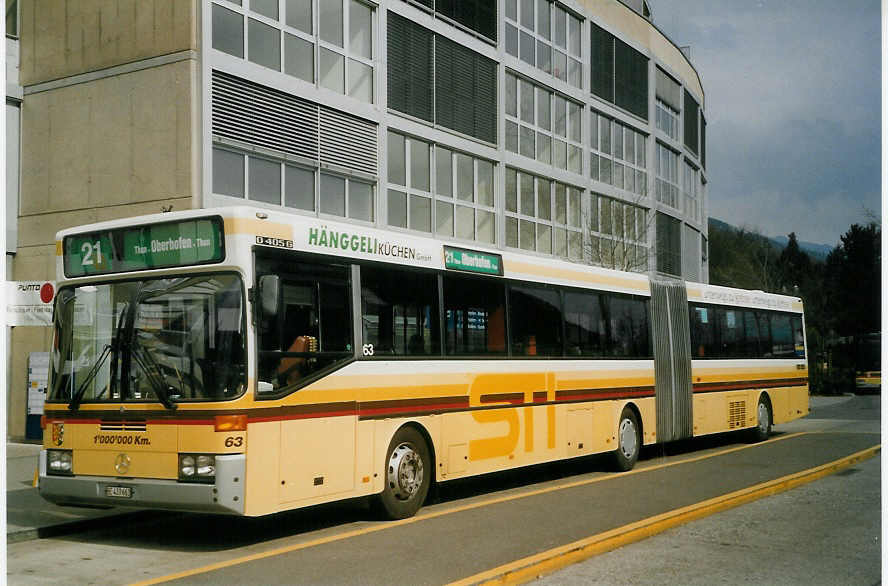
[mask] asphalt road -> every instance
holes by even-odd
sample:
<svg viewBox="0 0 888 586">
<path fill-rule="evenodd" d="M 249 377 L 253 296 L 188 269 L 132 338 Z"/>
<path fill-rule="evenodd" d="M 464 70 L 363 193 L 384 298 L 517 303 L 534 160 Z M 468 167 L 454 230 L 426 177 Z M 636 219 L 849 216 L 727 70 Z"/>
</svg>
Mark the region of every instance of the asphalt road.
<svg viewBox="0 0 888 586">
<path fill-rule="evenodd" d="M 120 584 L 165 577 L 184 583 L 441 584 L 463 579 L 522 558 L 743 488 L 817 466 L 880 443 L 878 397 L 862 397 L 814 410 L 810 417 L 780 429 L 772 441 L 751 446 L 732 434 L 646 450 L 634 473 L 608 474 L 600 457 L 545 466 L 445 485 L 438 503 L 426 507 L 412 520 L 391 523 L 374 521 L 361 501 L 321 507 L 258 519 L 161 513 L 140 522 L 55 538 L 9 545 L 6 573 L 10 584 L 85 583 Z M 698 583 L 875 584 L 880 574 L 878 559 L 879 497 L 878 457 L 806 486 L 705 519 L 581 563 L 548 578 L 549 583 Z M 831 573 L 817 570 L 816 561 L 831 565 Z M 768 571 L 776 565 L 784 571 L 776 580 Z M 655 546 L 658 555 L 633 548 Z M 855 554 L 839 555 L 843 547 Z"/>
</svg>

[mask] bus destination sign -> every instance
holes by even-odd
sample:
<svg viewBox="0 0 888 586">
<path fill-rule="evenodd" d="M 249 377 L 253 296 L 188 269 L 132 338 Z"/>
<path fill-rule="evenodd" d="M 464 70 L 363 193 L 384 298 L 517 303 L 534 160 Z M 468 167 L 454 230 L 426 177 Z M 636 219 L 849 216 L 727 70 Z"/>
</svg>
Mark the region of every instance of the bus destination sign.
<svg viewBox="0 0 888 586">
<path fill-rule="evenodd" d="M 444 246 L 445 268 L 469 272 L 502 276 L 504 274 L 501 255 Z"/>
<path fill-rule="evenodd" d="M 181 266 L 204 264 L 221 261 L 224 257 L 223 231 L 221 217 L 191 219 L 179 221 L 106 230 L 91 233 L 66 236 L 63 241 L 64 270 L 66 277 L 76 277 Z"/>
</svg>

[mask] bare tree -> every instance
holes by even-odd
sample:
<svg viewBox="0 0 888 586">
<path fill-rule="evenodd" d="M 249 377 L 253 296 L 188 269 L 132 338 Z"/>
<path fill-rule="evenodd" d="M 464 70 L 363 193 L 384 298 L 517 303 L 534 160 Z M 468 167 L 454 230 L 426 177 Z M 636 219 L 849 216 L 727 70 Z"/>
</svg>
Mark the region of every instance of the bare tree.
<svg viewBox="0 0 888 586">
<path fill-rule="evenodd" d="M 638 194 L 633 200 L 629 201 L 600 196 L 592 205 L 592 209 L 584 221 L 591 234 L 585 245 L 586 257 L 591 264 L 622 271 L 648 272 L 648 258 L 655 254 L 656 246 L 651 239 L 652 227 L 655 217 L 651 209 L 640 203 L 648 197 Z"/>
</svg>

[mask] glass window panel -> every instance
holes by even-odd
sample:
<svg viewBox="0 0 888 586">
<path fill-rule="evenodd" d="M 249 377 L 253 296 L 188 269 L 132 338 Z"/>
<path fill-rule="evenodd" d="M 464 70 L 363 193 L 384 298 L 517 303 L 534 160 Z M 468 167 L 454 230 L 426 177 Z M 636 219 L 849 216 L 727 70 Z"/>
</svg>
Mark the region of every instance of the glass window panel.
<svg viewBox="0 0 888 586">
<path fill-rule="evenodd" d="M 556 139 L 554 142 L 554 150 L 553 165 L 561 169 L 567 169 L 567 143 Z"/>
<path fill-rule="evenodd" d="M 452 171 L 452 152 L 437 145 L 435 154 L 436 158 L 436 191 L 438 195 L 452 197 L 452 187 L 453 182 Z"/>
<path fill-rule="evenodd" d="M 557 227 L 554 231 L 555 251 L 555 255 L 566 258 L 567 256 L 567 231 Z"/>
<path fill-rule="evenodd" d="M 341 216 L 345 216 L 345 179 L 340 177 L 324 174 L 320 174 L 320 186 L 319 195 L 321 212 Z"/>
<path fill-rule="evenodd" d="M 350 48 L 351 53 L 368 59 L 372 59 L 372 24 L 373 12 L 370 7 L 362 3 L 351 0 L 349 10 Z"/>
<path fill-rule="evenodd" d="M 287 25 L 298 29 L 309 34 L 313 34 L 312 0 L 286 0 L 285 13 Z"/>
<path fill-rule="evenodd" d="M 534 30 L 534 0 L 520 0 L 520 24 L 525 27 L 531 30 Z"/>
<path fill-rule="evenodd" d="M 491 244 L 495 243 L 495 217 L 494 213 L 478 209 L 480 210 L 476 210 L 477 218 L 477 224 L 478 228 L 477 233 L 477 241 Z"/>
<path fill-rule="evenodd" d="M 506 217 L 506 246 L 514 248 L 518 248 L 518 219 L 513 217 Z"/>
<path fill-rule="evenodd" d="M 405 193 L 389 189 L 387 206 L 388 216 L 388 225 L 407 228 L 407 201 Z"/>
<path fill-rule="evenodd" d="M 613 185 L 618 188 L 624 188 L 623 173 L 624 166 L 618 163 L 614 163 L 613 170 Z"/>
<path fill-rule="evenodd" d="M 373 186 L 370 184 L 350 179 L 348 189 L 348 217 L 361 220 L 370 221 L 374 221 Z"/>
<path fill-rule="evenodd" d="M 576 56 L 581 56 L 581 21 L 572 15 L 568 15 L 569 27 L 569 53 Z"/>
<path fill-rule="evenodd" d="M 537 177 L 537 217 L 546 220 L 551 220 L 551 181 Z"/>
<path fill-rule="evenodd" d="M 374 345 L 374 356 L 423 356 L 440 354 L 440 340 L 438 312 L 437 276 L 429 273 L 368 266 L 363 266 L 361 272 L 363 341 Z"/>
<path fill-rule="evenodd" d="M 537 138 L 537 160 L 546 164 L 551 164 L 551 137 L 542 133 L 538 133 Z"/>
<path fill-rule="evenodd" d="M 460 153 L 456 153 L 457 165 L 457 198 L 463 201 L 474 201 L 474 182 L 473 161 L 473 157 Z"/>
<path fill-rule="evenodd" d="M 570 139 L 575 142 L 582 143 L 582 111 L 581 106 L 572 102 L 568 102 L 569 118 Z"/>
<path fill-rule="evenodd" d="M 537 0 L 537 30 L 538 34 L 547 40 L 551 38 L 551 3 L 547 0 Z"/>
<path fill-rule="evenodd" d="M 285 54 L 284 71 L 288 74 L 312 83 L 315 81 L 314 74 L 314 43 L 305 40 L 295 36 L 285 33 Z"/>
<path fill-rule="evenodd" d="M 550 45 L 542 41 L 537 41 L 536 67 L 549 74 L 552 74 L 552 60 L 551 53 L 552 53 Z"/>
<path fill-rule="evenodd" d="M 611 235 L 613 231 L 612 204 L 612 200 L 605 198 L 599 198 L 600 220 L 601 220 L 600 227 L 600 231 L 602 234 Z"/>
<path fill-rule="evenodd" d="M 369 103 L 373 101 L 373 67 L 353 59 L 349 59 L 349 95 L 355 98 Z"/>
<path fill-rule="evenodd" d="M 573 145 L 569 145 L 569 149 L 568 170 L 575 173 L 582 174 L 582 150 L 580 147 Z"/>
<path fill-rule="evenodd" d="M 566 186 L 560 183 L 555 183 L 555 221 L 562 224 L 566 224 L 567 218 L 567 191 Z"/>
<path fill-rule="evenodd" d="M 645 138 L 643 135 L 639 134 L 636 139 L 636 164 L 641 167 L 646 167 L 646 157 Z"/>
<path fill-rule="evenodd" d="M 506 74 L 505 91 L 505 109 L 507 115 L 517 117 L 518 107 L 517 108 L 518 98 L 518 78 L 510 74 Z"/>
<path fill-rule="evenodd" d="M 599 157 L 593 153 L 590 156 L 590 177 L 594 180 L 599 180 Z"/>
<path fill-rule="evenodd" d="M 647 310 L 647 302 L 641 299 L 614 295 L 609 297 L 608 302 L 609 338 L 608 343 L 610 355 L 624 357 L 649 357 L 652 353 L 650 343 Z"/>
<path fill-rule="evenodd" d="M 557 136 L 566 137 L 567 135 L 567 101 L 563 98 L 557 95 L 554 98 L 554 131 Z"/>
<path fill-rule="evenodd" d="M 245 175 L 244 166 L 244 155 L 217 148 L 213 148 L 213 192 L 234 197 L 243 198 L 244 194 Z"/>
<path fill-rule="evenodd" d="M 635 177 L 634 170 L 628 167 L 626 167 L 624 171 L 624 189 L 631 192 L 635 192 L 635 184 L 634 179 Z"/>
<path fill-rule="evenodd" d="M 590 199 L 590 206 L 589 213 L 588 228 L 593 231 L 598 231 L 598 197 L 594 195 Z"/>
<path fill-rule="evenodd" d="M 594 149 L 598 150 L 598 115 L 594 111 L 590 113 L 590 146 Z"/>
<path fill-rule="evenodd" d="M 520 248 L 526 250 L 533 251 L 536 249 L 535 238 L 535 222 L 524 220 L 520 220 L 519 225 L 520 232 L 519 237 Z"/>
<path fill-rule="evenodd" d="M 567 46 L 566 40 L 567 34 L 567 25 L 566 21 L 567 13 L 562 9 L 556 6 L 555 5 L 553 12 L 555 45 L 566 50 Z"/>
<path fill-rule="evenodd" d="M 533 124 L 534 122 L 534 86 L 530 83 L 524 80 L 520 80 L 519 86 L 520 94 L 520 117 L 521 121 Z"/>
<path fill-rule="evenodd" d="M 582 244 L 582 235 L 580 232 L 568 231 L 568 258 L 576 260 L 577 259 L 581 259 L 583 255 Z"/>
<path fill-rule="evenodd" d="M 278 0 L 250 0 L 249 5 L 250 10 L 251 10 L 274 20 L 278 20 Z"/>
<path fill-rule="evenodd" d="M 531 35 L 521 30 L 520 35 L 520 59 L 525 62 L 533 66 L 535 65 L 535 58 L 534 54 L 535 40 Z"/>
<path fill-rule="evenodd" d="M 212 8 L 212 42 L 213 48 L 240 58 L 244 58 L 244 43 L 243 16 L 213 3 Z"/>
<path fill-rule="evenodd" d="M 479 204 L 491 207 L 494 205 L 494 194 L 493 163 L 482 159 L 477 159 L 478 187 L 477 185 L 478 201 Z"/>
<path fill-rule="evenodd" d="M 517 28 L 507 23 L 505 26 L 506 37 L 505 41 L 507 54 L 517 58 L 519 54 L 519 33 Z"/>
<path fill-rule="evenodd" d="M 519 140 L 519 128 L 517 124 L 506 119 L 506 129 L 505 127 L 506 136 L 505 147 L 507 151 L 517 153 L 519 150 L 518 146 Z"/>
<path fill-rule="evenodd" d="M 505 284 L 502 280 L 470 278 L 453 275 L 445 275 L 443 279 L 445 339 L 446 355 L 480 356 L 487 355 L 502 355 L 506 354 L 505 319 Z"/>
<path fill-rule="evenodd" d="M 473 240 L 475 236 L 474 219 L 474 208 L 463 206 L 455 206 L 455 236 L 462 239 Z"/>
<path fill-rule="evenodd" d="M 599 129 L 600 145 L 599 150 L 606 154 L 611 154 L 611 127 L 610 120 L 602 116 L 599 116 Z"/>
<path fill-rule="evenodd" d="M 600 168 L 600 181 L 608 184 L 612 184 L 612 160 L 602 157 L 599 158 Z"/>
<path fill-rule="evenodd" d="M 389 132 L 387 144 L 388 156 L 388 182 L 401 185 L 406 185 L 406 144 L 405 137 L 401 135 Z"/>
<path fill-rule="evenodd" d="M 508 167 L 506 170 L 505 183 L 505 199 L 506 211 L 513 212 L 517 212 L 518 210 L 517 204 L 518 200 L 518 184 L 517 171 Z"/>
<path fill-rule="evenodd" d="M 339 47 L 343 47 L 343 9 L 342 0 L 323 0 L 319 2 L 319 30 L 321 39 Z"/>
<path fill-rule="evenodd" d="M 552 252 L 552 230 L 551 226 L 543 224 L 537 224 L 537 250 L 542 253 L 551 254 Z"/>
<path fill-rule="evenodd" d="M 510 289 L 509 304 L 511 330 L 510 335 L 513 356 L 560 356 L 562 352 L 562 324 L 561 305 L 559 292 L 554 289 L 533 288 L 513 285 Z"/>
<path fill-rule="evenodd" d="M 626 129 L 624 136 L 624 146 L 625 160 L 631 164 L 635 164 L 635 138 L 636 134 L 633 130 Z"/>
<path fill-rule="evenodd" d="M 535 214 L 534 202 L 535 198 L 534 189 L 534 176 L 524 173 L 519 173 L 520 183 L 520 213 L 529 216 L 534 216 Z"/>
<path fill-rule="evenodd" d="M 554 68 L 553 75 L 563 81 L 567 81 L 568 77 L 567 66 L 567 55 L 564 53 L 555 49 L 554 54 Z"/>
<path fill-rule="evenodd" d="M 430 148 L 429 144 L 412 137 L 409 142 L 410 146 L 410 187 L 424 191 L 430 191 Z"/>
<path fill-rule="evenodd" d="M 426 197 L 410 194 L 409 219 L 409 227 L 412 229 L 427 232 L 431 232 L 431 199 Z"/>
<path fill-rule="evenodd" d="M 568 80 L 571 85 L 578 88 L 582 88 L 582 63 L 576 59 L 570 58 L 568 66 L 569 67 L 568 76 Z"/>
<path fill-rule="evenodd" d="M 249 19 L 248 28 L 249 53 L 248 57 L 250 61 L 275 70 L 280 70 L 280 33 L 277 29 L 253 19 Z"/>
<path fill-rule="evenodd" d="M 615 159 L 623 160 L 623 127 L 616 123 L 614 123 L 613 130 L 613 152 Z"/>
<path fill-rule="evenodd" d="M 539 127 L 547 130 L 551 130 L 551 93 L 541 88 L 537 88 L 537 118 L 536 122 Z"/>
<path fill-rule="evenodd" d="M 281 199 L 280 170 L 280 165 L 281 164 L 253 157 L 249 157 L 249 199 L 255 201 L 259 201 L 267 203 L 280 204 Z"/>
<path fill-rule="evenodd" d="M 514 21 L 518 21 L 518 13 L 517 0 L 505 0 L 505 13 L 506 17 Z"/>
<path fill-rule="evenodd" d="M 519 144 L 520 148 L 520 154 L 527 157 L 532 158 L 535 156 L 535 138 L 536 132 L 532 129 L 524 126 L 520 126 L 520 140 Z"/>
<path fill-rule="evenodd" d="M 568 200 L 568 225 L 575 227 L 580 227 L 581 205 L 581 191 L 578 189 L 570 188 L 568 192 L 569 197 Z"/>
<path fill-rule="evenodd" d="M 605 355 L 606 332 L 602 309 L 602 300 L 600 294 L 596 293 L 566 291 L 564 295 L 564 314 L 566 341 L 566 355 L 571 356 L 601 356 Z"/>
<path fill-rule="evenodd" d="M 311 211 L 315 211 L 315 171 L 304 169 L 287 165 L 285 168 L 285 206 Z"/>
<path fill-rule="evenodd" d="M 454 231 L 453 204 L 447 203 L 448 202 L 436 201 L 436 232 L 439 234 L 453 237 Z"/>
<path fill-rule="evenodd" d="M 344 57 L 337 53 L 321 47 L 319 57 L 319 82 L 320 86 L 340 93 L 344 93 Z"/>
</svg>

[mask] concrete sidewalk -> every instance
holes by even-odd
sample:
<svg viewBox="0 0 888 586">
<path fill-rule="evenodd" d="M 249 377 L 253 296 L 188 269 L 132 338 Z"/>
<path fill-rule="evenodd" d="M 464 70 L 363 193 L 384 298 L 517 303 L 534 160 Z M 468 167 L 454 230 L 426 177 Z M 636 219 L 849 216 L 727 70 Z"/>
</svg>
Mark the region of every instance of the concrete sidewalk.
<svg viewBox="0 0 888 586">
<path fill-rule="evenodd" d="M 141 509 L 118 507 L 107 509 L 98 509 L 58 506 L 42 499 L 33 484 L 41 446 L 33 444 L 15 443 L 7 443 L 6 465 L 7 479 L 6 493 L 7 517 L 7 542 L 12 543 L 73 532 L 85 527 L 96 527 L 103 520 L 107 522 L 121 521 L 120 515 L 139 515 Z M 851 399 L 853 395 L 833 397 L 811 396 L 810 405 L 812 409 L 830 407 Z"/>
</svg>

